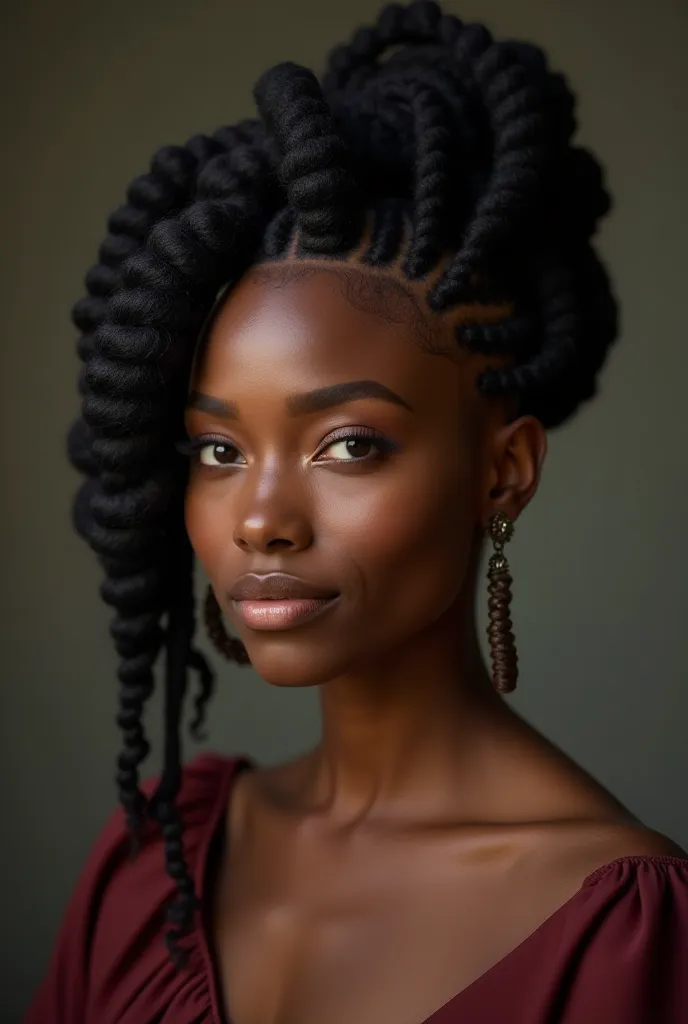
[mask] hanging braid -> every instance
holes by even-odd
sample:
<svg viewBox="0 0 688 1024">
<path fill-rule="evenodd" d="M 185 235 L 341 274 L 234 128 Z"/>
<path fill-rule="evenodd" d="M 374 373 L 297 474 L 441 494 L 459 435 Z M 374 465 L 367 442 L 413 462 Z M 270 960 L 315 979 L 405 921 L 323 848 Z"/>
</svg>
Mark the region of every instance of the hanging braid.
<svg viewBox="0 0 688 1024">
<path fill-rule="evenodd" d="M 115 520 L 127 501 L 153 501 L 158 482 L 147 478 L 148 465 L 157 448 L 154 433 L 133 438 L 98 437 L 85 418 L 76 419 L 68 435 L 68 451 L 72 464 L 87 476 L 74 504 L 74 526 L 99 555 L 108 576 L 101 589 L 101 597 L 117 610 L 109 628 L 120 660 L 118 676 L 120 682 L 118 724 L 123 732 L 123 749 L 118 760 L 117 787 L 132 834 L 132 851 L 137 849 L 146 804 L 138 785 L 138 766 L 150 751 L 141 720 L 144 704 L 154 689 L 153 668 L 161 647 L 160 606 L 152 602 L 151 577 L 127 560 L 151 548 L 157 532 L 132 511 L 132 527 L 108 519 L 108 494 L 112 494 Z M 157 221 L 184 207 L 193 193 L 199 172 L 217 155 L 256 136 L 257 121 L 244 121 L 211 137 L 196 135 L 184 146 L 165 146 L 154 155 L 149 172 L 134 179 L 127 189 L 127 203 L 115 210 L 108 220 L 109 233 L 99 248 L 99 260 L 86 275 L 87 296 L 76 303 L 71 316 L 82 333 L 77 343 L 77 352 L 84 365 L 79 377 L 79 391 L 85 396 L 98 389 L 98 373 L 90 373 L 95 331 L 105 323 L 108 296 L 121 284 L 120 270 L 125 260 L 138 250 Z M 203 723 L 203 706 L 212 691 L 212 677 L 199 652 L 193 652 L 193 664 L 201 678 L 201 700 L 193 726 L 195 732 Z M 117 473 L 124 462 L 132 482 L 137 472 L 144 487 L 138 495 L 120 494 Z M 119 364 L 120 388 L 126 394 L 139 394 L 141 374 L 127 374 L 127 365 Z"/>
<path fill-rule="evenodd" d="M 470 299 L 474 309 L 506 303 L 514 312 L 500 321 L 486 315 L 456 328 L 456 343 L 471 351 L 508 356 L 508 368 L 484 374 L 478 385 L 485 394 L 512 394 L 521 409 L 555 428 L 593 395 L 599 370 L 616 335 L 616 303 L 590 240 L 610 204 L 599 165 L 589 153 L 570 144 L 575 130 L 574 99 L 562 76 L 549 71 L 543 52 L 525 43 L 495 43 L 486 28 L 442 13 L 436 3 L 386 6 L 375 25 L 358 30 L 350 43 L 333 51 L 321 86 L 310 70 L 285 63 L 261 75 L 254 92 L 259 117 L 157 152 L 148 173 L 130 185 L 126 204 L 112 215 L 97 264 L 87 275 L 88 296 L 76 305 L 72 316 L 80 331 L 82 414 L 69 433 L 69 457 L 86 478 L 75 499 L 74 524 L 98 554 L 106 575 L 100 595 L 115 610 L 110 629 L 119 659 L 119 724 L 124 735 L 116 783 L 134 837 L 148 817 L 158 822 L 164 838 L 167 869 L 177 888 L 166 942 L 176 962 L 183 963 L 182 941 L 190 931 L 197 902 L 183 854 L 181 821 L 175 803 L 181 780 L 181 725 L 190 671 L 197 673 L 200 688 L 192 730 L 199 730 L 214 676 L 194 643 L 193 554 L 182 523 L 188 468 L 173 444 L 183 433 L 183 410 L 195 345 L 217 302 L 254 263 L 286 259 L 355 259 L 375 269 L 397 262 L 410 279 L 422 280 L 442 261 L 441 272 L 427 292 L 428 316 Z M 164 649 L 165 760 L 157 789 L 147 806 L 139 788 L 138 769 L 149 751 L 141 714 L 154 685 L 153 667 Z"/>
</svg>

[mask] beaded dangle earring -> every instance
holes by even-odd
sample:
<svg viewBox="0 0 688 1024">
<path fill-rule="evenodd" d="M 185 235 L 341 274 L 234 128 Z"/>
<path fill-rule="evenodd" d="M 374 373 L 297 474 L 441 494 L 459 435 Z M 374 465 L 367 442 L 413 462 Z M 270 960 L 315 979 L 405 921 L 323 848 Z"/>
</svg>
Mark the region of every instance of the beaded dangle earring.
<svg viewBox="0 0 688 1024">
<path fill-rule="evenodd" d="M 242 642 L 228 634 L 223 621 L 222 612 L 212 587 L 209 585 L 206 594 L 204 606 L 204 618 L 207 634 L 216 649 L 228 660 L 241 665 L 250 664 L 250 659 Z"/>
<path fill-rule="evenodd" d="M 511 591 L 512 579 L 508 563 L 503 551 L 505 544 L 513 537 L 514 523 L 504 512 L 498 512 L 490 520 L 489 531 L 494 547 L 494 552 L 489 560 L 488 579 L 488 612 L 489 624 L 487 630 L 490 645 L 492 665 L 492 679 L 495 689 L 503 694 L 515 690 L 518 674 L 518 661 L 510 614 Z"/>
</svg>

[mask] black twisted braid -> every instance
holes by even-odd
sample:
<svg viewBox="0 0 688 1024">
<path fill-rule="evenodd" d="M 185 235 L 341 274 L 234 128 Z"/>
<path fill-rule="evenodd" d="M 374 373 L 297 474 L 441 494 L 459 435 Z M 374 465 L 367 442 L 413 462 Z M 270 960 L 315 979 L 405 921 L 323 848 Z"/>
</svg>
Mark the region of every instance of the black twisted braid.
<svg viewBox="0 0 688 1024">
<path fill-rule="evenodd" d="M 144 798 L 138 787 L 138 766 L 150 750 L 141 721 L 143 706 L 153 689 L 152 669 L 161 648 L 160 611 L 151 605 L 144 578 L 122 555 L 133 556 L 148 548 L 153 535 L 140 520 L 130 527 L 107 525 L 108 491 L 114 494 L 115 517 L 127 498 L 118 495 L 117 476 L 120 464 L 127 463 L 130 476 L 136 469 L 136 458 L 143 458 L 140 478 L 146 486 L 138 498 L 146 503 L 146 489 L 152 496 L 157 484 L 146 480 L 146 460 L 155 448 L 155 436 L 143 434 L 137 440 L 98 437 L 84 417 L 74 422 L 68 437 L 68 452 L 73 465 L 87 476 L 74 504 L 74 526 L 99 555 L 108 575 L 100 595 L 118 611 L 110 626 L 120 660 L 119 675 L 120 686 L 118 723 L 123 732 L 124 747 L 118 761 L 117 786 L 131 830 L 133 852 L 137 847 L 144 816 Z M 165 146 L 154 155 L 149 173 L 136 177 L 127 190 L 127 203 L 115 210 L 108 220 L 109 233 L 99 248 L 99 262 L 86 273 L 87 296 L 75 304 L 71 317 L 82 333 L 76 349 L 84 365 L 78 380 L 82 396 L 98 388 L 98 376 L 90 373 L 94 333 L 106 321 L 107 297 L 121 285 L 120 267 L 142 245 L 155 222 L 188 204 L 200 172 L 213 157 L 255 137 L 259 122 L 250 120 L 217 131 L 213 137 L 196 135 L 184 146 Z M 194 665 L 201 678 L 201 697 L 192 729 L 196 732 L 203 723 L 203 706 L 212 691 L 212 676 L 200 653 L 194 652 Z M 124 393 L 136 394 L 140 374 L 119 382 Z M 120 374 L 126 374 L 126 367 L 119 366 Z"/>
<path fill-rule="evenodd" d="M 156 153 L 149 173 L 130 185 L 127 205 L 112 215 L 98 265 L 87 274 L 88 297 L 75 306 L 74 320 L 83 333 L 80 340 L 82 415 L 70 432 L 70 460 L 87 478 L 75 501 L 75 524 L 99 556 L 106 573 L 100 594 L 116 610 L 111 629 L 120 661 L 120 724 L 125 739 L 118 770 L 119 793 L 134 835 L 149 814 L 162 827 L 168 871 L 179 893 L 169 912 L 168 946 L 179 963 L 197 904 L 182 850 L 182 823 L 175 805 L 181 777 L 180 725 L 190 669 L 201 681 L 193 729 L 199 728 L 213 683 L 212 671 L 194 646 L 193 554 L 184 531 L 182 508 L 188 470 L 173 442 L 183 435 L 183 407 L 195 346 L 218 300 L 257 262 L 288 259 L 352 259 L 377 269 L 397 261 L 408 278 L 419 280 L 439 269 L 427 291 L 428 317 L 470 299 L 476 318 L 456 329 L 457 343 L 471 350 L 508 356 L 507 368 L 484 374 L 479 385 L 486 394 L 514 394 L 522 411 L 537 415 L 549 428 L 560 424 L 594 393 L 596 376 L 616 335 L 616 306 L 605 271 L 589 241 L 610 206 L 599 166 L 589 153 L 570 144 L 575 129 L 574 100 L 562 76 L 549 72 L 543 52 L 524 43 L 497 43 L 482 25 L 463 23 L 428 0 L 405 7 L 394 3 L 383 10 L 375 26 L 358 30 L 351 43 L 332 52 L 322 86 L 309 70 L 289 63 L 262 75 L 254 92 L 259 117 Z M 138 787 L 138 768 L 149 750 L 141 722 L 143 704 L 153 688 L 153 666 L 165 648 L 165 763 L 157 790 L 147 807 Z M 499 321 L 479 310 L 506 304 L 514 312 Z"/>
</svg>

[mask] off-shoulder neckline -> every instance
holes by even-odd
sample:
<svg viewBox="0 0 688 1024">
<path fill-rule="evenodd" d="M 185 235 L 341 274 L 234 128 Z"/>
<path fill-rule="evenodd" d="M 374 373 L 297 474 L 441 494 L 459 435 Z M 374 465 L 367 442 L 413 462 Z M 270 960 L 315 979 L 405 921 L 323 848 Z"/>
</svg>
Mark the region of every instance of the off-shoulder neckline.
<svg viewBox="0 0 688 1024">
<path fill-rule="evenodd" d="M 218 969 L 209 928 L 210 914 L 206 900 L 210 853 L 224 820 L 231 793 L 231 786 L 241 771 L 258 767 L 255 761 L 246 754 L 227 758 L 221 784 L 217 789 L 215 804 L 207 822 L 207 828 L 195 867 L 194 880 L 202 901 L 201 922 L 197 933 L 208 987 L 212 1024 L 235 1024 L 225 1009 L 218 977 Z M 526 948 L 537 940 L 544 931 L 570 910 L 592 886 L 616 867 L 630 863 L 683 867 L 688 874 L 688 857 L 665 854 L 636 854 L 617 857 L 601 865 L 586 876 L 577 890 L 538 926 L 512 949 L 446 1002 L 419 1024 L 435 1024 L 448 1009 L 469 998 L 473 990 L 484 983 Z"/>
<path fill-rule="evenodd" d="M 574 893 L 574 898 L 583 889 L 597 881 L 599 876 L 608 872 L 608 870 L 624 862 L 648 863 L 682 866 L 688 869 L 688 857 L 680 857 L 675 855 L 661 854 L 638 854 L 636 855 L 623 855 L 603 864 L 592 872 L 584 879 L 578 892 Z"/>
</svg>

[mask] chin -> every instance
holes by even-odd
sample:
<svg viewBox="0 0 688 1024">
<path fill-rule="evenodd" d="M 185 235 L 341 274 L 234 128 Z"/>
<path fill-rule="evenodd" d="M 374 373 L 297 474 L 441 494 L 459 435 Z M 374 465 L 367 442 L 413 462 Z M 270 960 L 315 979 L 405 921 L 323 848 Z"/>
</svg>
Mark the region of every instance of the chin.
<svg viewBox="0 0 688 1024">
<path fill-rule="evenodd" d="M 339 659 L 334 651 L 318 652 L 314 645 L 296 645 L 286 641 L 271 641 L 269 645 L 253 644 L 247 646 L 252 668 L 266 683 L 278 687 L 309 687 L 321 685 L 343 674 L 351 665 L 351 657 L 341 652 Z"/>
</svg>

